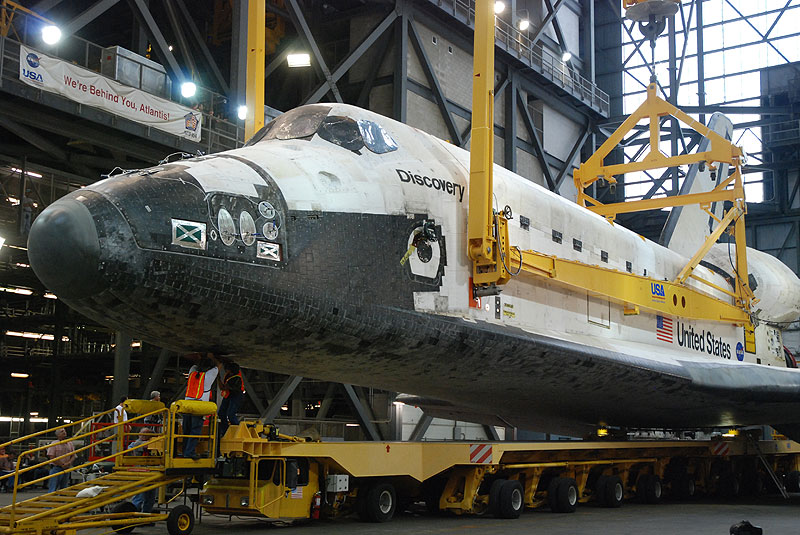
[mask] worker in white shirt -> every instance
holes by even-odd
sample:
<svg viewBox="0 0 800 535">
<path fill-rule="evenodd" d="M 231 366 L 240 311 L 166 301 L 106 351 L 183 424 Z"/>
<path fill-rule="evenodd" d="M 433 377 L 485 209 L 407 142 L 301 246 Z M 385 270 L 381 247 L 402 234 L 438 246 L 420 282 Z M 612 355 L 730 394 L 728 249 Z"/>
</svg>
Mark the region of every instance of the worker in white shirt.
<svg viewBox="0 0 800 535">
<path fill-rule="evenodd" d="M 185 399 L 192 400 L 210 401 L 212 388 L 221 368 L 222 364 L 212 353 L 207 353 L 206 357 L 190 369 Z M 183 414 L 183 434 L 193 436 L 186 439 L 183 453 L 183 457 L 197 460 L 199 457 L 195 451 L 203 426 L 203 416 L 197 415 Z"/>
<path fill-rule="evenodd" d="M 115 408 L 113 414 L 113 423 L 117 424 L 121 422 L 125 422 L 128 420 L 128 416 L 124 406 L 125 401 L 127 400 L 127 396 L 122 396 L 118 404 Z M 118 443 L 115 439 L 112 443 L 112 453 L 115 454 L 125 449 L 124 447 L 120 448 Z M 114 427 L 112 431 L 117 437 L 120 431 L 118 427 Z"/>
</svg>

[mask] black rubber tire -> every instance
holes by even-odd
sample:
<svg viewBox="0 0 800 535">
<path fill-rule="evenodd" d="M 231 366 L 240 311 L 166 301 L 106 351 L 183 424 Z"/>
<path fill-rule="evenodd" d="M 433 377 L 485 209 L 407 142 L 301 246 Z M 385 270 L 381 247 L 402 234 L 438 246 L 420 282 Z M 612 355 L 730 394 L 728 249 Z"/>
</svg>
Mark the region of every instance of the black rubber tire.
<svg viewBox="0 0 800 535">
<path fill-rule="evenodd" d="M 602 507 L 606 507 L 606 486 L 609 476 L 605 475 L 600 475 L 595 481 L 593 487 L 593 494 L 595 498 L 597 504 Z"/>
<path fill-rule="evenodd" d="M 652 474 L 643 474 L 638 478 L 636 492 L 638 500 L 642 503 L 651 504 L 656 504 L 660 502 L 662 497 L 663 491 L 660 479 L 659 477 Z"/>
<path fill-rule="evenodd" d="M 382 523 L 391 520 L 397 508 L 397 499 L 396 492 L 393 485 L 387 482 L 378 482 L 370 487 L 367 493 L 365 505 L 366 509 L 366 515 L 369 521 L 375 523 Z"/>
<path fill-rule="evenodd" d="M 179 505 L 170 510 L 166 521 L 167 529 L 169 535 L 189 535 L 192 531 L 194 524 L 194 516 L 191 508 L 184 505 Z"/>
<path fill-rule="evenodd" d="M 786 490 L 789 492 L 800 492 L 800 471 L 790 471 L 786 476 L 785 482 L 786 486 Z"/>
<path fill-rule="evenodd" d="M 726 471 L 721 474 L 718 481 L 717 494 L 722 497 L 729 499 L 739 497 L 741 490 L 741 484 L 738 477 L 731 471 Z"/>
<path fill-rule="evenodd" d="M 447 484 L 447 478 L 441 478 L 441 477 L 425 481 L 421 494 L 426 507 L 427 512 L 430 514 L 437 514 L 441 513 L 439 505 L 442 494 Z"/>
<path fill-rule="evenodd" d="M 672 498 L 678 500 L 688 500 L 694 497 L 696 490 L 696 485 L 693 476 L 685 473 L 676 477 L 672 482 L 670 488 Z"/>
<path fill-rule="evenodd" d="M 358 491 L 356 498 L 355 509 L 359 519 L 363 522 L 369 522 L 370 519 L 367 513 L 367 509 L 368 495 L 371 488 L 375 483 L 367 480 L 359 484 Z"/>
<path fill-rule="evenodd" d="M 611 508 L 617 508 L 621 507 L 624 497 L 624 486 L 620 477 L 615 475 L 607 477 L 605 487 L 603 492 L 604 496 L 604 507 Z"/>
<path fill-rule="evenodd" d="M 555 507 L 553 508 L 554 512 L 563 513 L 570 513 L 574 512 L 577 506 L 577 502 L 579 497 L 577 484 L 573 478 L 559 478 L 555 491 Z"/>
<path fill-rule="evenodd" d="M 500 491 L 504 484 L 508 480 L 500 478 L 493 481 L 490 487 L 488 506 L 488 513 L 494 516 L 498 516 L 500 508 Z"/>
<path fill-rule="evenodd" d="M 137 507 L 133 503 L 129 501 L 124 501 L 114 506 L 111 510 L 112 513 L 135 513 L 139 512 Z M 113 530 L 117 533 L 125 534 L 130 533 L 134 530 L 136 526 L 134 525 L 132 526 L 125 526 L 116 528 Z"/>
<path fill-rule="evenodd" d="M 557 507 L 558 507 L 557 500 L 557 490 L 560 482 L 562 478 L 558 477 L 553 477 L 548 484 L 548 504 L 551 512 L 558 512 Z"/>
<path fill-rule="evenodd" d="M 497 510 L 495 514 L 496 517 L 506 519 L 514 519 L 519 518 L 524 508 L 524 493 L 522 485 L 518 480 L 508 480 L 503 482 L 499 490 Z"/>
</svg>

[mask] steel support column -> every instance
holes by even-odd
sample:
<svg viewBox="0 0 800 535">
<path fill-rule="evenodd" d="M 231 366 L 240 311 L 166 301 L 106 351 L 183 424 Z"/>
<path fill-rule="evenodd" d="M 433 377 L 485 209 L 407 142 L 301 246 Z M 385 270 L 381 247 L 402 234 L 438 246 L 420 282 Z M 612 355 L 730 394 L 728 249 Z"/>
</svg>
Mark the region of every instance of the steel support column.
<svg viewBox="0 0 800 535">
<path fill-rule="evenodd" d="M 132 339 L 129 333 L 122 331 L 118 331 L 115 335 L 114 375 L 112 386 L 112 402 L 117 404 L 122 396 L 127 396 L 129 392 L 130 361 L 131 351 L 131 343 Z"/>
<path fill-rule="evenodd" d="M 401 11 L 395 25 L 394 33 L 395 49 L 393 92 L 393 118 L 403 123 L 407 122 L 408 78 L 408 41 L 409 21 L 404 9 L 406 4 L 401 0 L 396 4 Z"/>
<path fill-rule="evenodd" d="M 151 391 L 155 390 L 157 385 L 160 384 L 165 370 L 171 356 L 170 351 L 166 349 L 161 349 L 160 353 L 151 373 L 147 383 L 142 393 L 142 399 L 149 399 L 149 395 Z"/>
<path fill-rule="evenodd" d="M 535 155 L 539 161 L 543 176 L 549 189 L 554 192 L 557 192 L 556 184 L 545 153 L 537 131 L 531 117 L 526 103 L 520 91 L 518 91 L 517 96 L 524 124 L 531 139 Z"/>
<path fill-rule="evenodd" d="M 384 33 L 387 29 L 391 28 L 392 24 L 397 17 L 396 12 L 392 11 L 350 52 L 350 53 L 334 70 L 331 74 L 330 81 L 324 82 L 317 87 L 305 101 L 303 104 L 316 103 L 330 91 L 330 82 L 336 83 L 364 54 Z M 375 71 L 380 66 L 376 66 Z"/>
<path fill-rule="evenodd" d="M 419 420 L 412 432 L 408 440 L 414 442 L 418 441 L 422 441 L 425 435 L 433 420 L 433 417 L 423 412 L 421 415 Z"/>
<path fill-rule="evenodd" d="M 443 120 L 451 137 L 451 142 L 459 147 L 463 147 L 463 141 L 452 117 L 448 103 L 438 79 L 422 43 L 421 39 L 413 21 L 409 25 L 409 35 L 411 38 L 411 42 L 422 67 L 430 88 L 433 92 L 435 101 L 439 108 Z"/>
<path fill-rule="evenodd" d="M 281 408 L 287 401 L 303 379 L 301 376 L 290 376 L 284 383 L 265 411 L 260 415 L 260 421 L 265 424 L 273 422 L 275 418 L 279 416 Z"/>
<path fill-rule="evenodd" d="M 371 416 L 371 410 L 364 401 L 359 398 L 351 384 L 343 384 L 346 393 L 351 405 L 355 412 L 361 426 L 371 441 L 381 441 L 381 437 L 377 428 L 373 422 Z"/>
<path fill-rule="evenodd" d="M 62 34 L 69 36 L 78 31 L 117 4 L 120 0 L 99 0 L 87 9 L 83 10 L 79 14 L 64 25 L 62 29 Z"/>
<path fill-rule="evenodd" d="M 169 49 L 168 43 L 164 37 L 144 0 L 130 0 L 131 6 L 135 15 L 147 30 L 150 37 L 153 41 L 161 59 L 166 62 L 168 67 L 176 81 L 181 82 L 184 80 L 185 76 L 171 51 Z"/>
<path fill-rule="evenodd" d="M 330 71 L 315 40 L 299 5 L 298 0 L 285 0 L 288 8 L 289 15 L 298 33 L 306 42 L 312 53 L 314 60 L 314 67 L 322 79 L 326 80 L 331 92 L 337 102 L 343 102 L 342 98 Z"/>
<path fill-rule="evenodd" d="M 224 78 L 203 37 L 200 33 L 192 17 L 183 0 L 176 0 L 177 5 L 189 30 L 190 33 L 201 52 L 212 74 L 223 93 L 230 96 L 231 93 L 229 85 Z"/>
<path fill-rule="evenodd" d="M 516 173 L 517 169 L 517 128 L 518 106 L 518 100 L 516 96 L 518 90 L 517 73 L 510 68 L 506 79 L 508 82 L 505 89 L 504 106 L 504 117 L 505 121 L 504 130 L 504 167 L 509 170 Z M 498 96 L 495 92 L 495 100 Z"/>
<path fill-rule="evenodd" d="M 266 410 L 261 400 L 258 396 L 255 390 L 252 386 L 243 370 L 242 372 L 243 385 L 248 396 L 253 403 L 255 407 L 258 414 L 264 414 Z"/>
</svg>

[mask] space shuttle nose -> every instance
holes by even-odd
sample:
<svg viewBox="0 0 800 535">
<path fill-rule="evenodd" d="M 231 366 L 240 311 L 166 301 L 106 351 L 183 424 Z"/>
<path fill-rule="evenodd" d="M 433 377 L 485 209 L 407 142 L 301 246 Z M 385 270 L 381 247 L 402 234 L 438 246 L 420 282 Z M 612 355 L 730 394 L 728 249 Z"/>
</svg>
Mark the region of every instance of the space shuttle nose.
<svg viewBox="0 0 800 535">
<path fill-rule="evenodd" d="M 28 241 L 28 255 L 32 269 L 45 286 L 59 297 L 70 298 L 87 297 L 99 291 L 101 287 L 99 274 L 100 246 L 96 227 L 90 212 L 81 202 L 67 198 L 53 203 L 36 218 L 30 230 Z"/>
</svg>

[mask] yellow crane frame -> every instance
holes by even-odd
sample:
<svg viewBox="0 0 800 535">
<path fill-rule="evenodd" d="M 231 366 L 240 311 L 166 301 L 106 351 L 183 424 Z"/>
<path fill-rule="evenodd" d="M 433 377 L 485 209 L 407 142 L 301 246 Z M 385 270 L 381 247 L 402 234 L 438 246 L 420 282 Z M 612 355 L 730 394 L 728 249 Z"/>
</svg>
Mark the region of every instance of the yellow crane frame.
<svg viewBox="0 0 800 535">
<path fill-rule="evenodd" d="M 743 154 L 741 149 L 656 95 L 656 83 L 649 84 L 645 101 L 574 174 L 578 204 L 613 221 L 618 214 L 676 206 L 699 204 L 719 225 L 673 281 L 664 281 L 532 251 L 512 247 L 509 242 L 507 218 L 493 209 L 494 12 L 492 0 L 478 0 L 476 4 L 473 91 L 473 113 L 468 216 L 468 254 L 473 263 L 472 276 L 472 296 L 499 293 L 497 286 L 509 282 L 513 270 L 549 280 L 553 283 L 605 297 L 623 306 L 626 314 L 638 314 L 642 308 L 661 314 L 675 315 L 689 319 L 725 322 L 746 326 L 748 348 L 753 341 L 753 328 L 750 312 L 754 297 L 748 283 L 744 217 L 746 207 L 741 169 Z M 585 188 L 600 180 L 616 183 L 615 175 L 639 171 L 659 169 L 702 162 L 715 170 L 718 163 L 727 163 L 735 170 L 710 192 L 603 205 L 587 194 Z M 733 292 L 697 275 L 694 270 L 723 233 L 731 227 L 736 244 L 736 279 Z M 659 151 L 660 117 L 673 116 L 710 139 L 710 149 L 704 152 L 668 157 Z M 605 166 L 604 159 L 642 119 L 649 119 L 650 151 L 641 161 Z M 732 297 L 733 304 L 687 285 L 690 277 L 707 287 Z M 720 220 L 710 210 L 711 203 L 729 201 L 733 205 Z M 653 300 L 653 284 L 662 285 L 664 292 L 664 300 Z"/>
</svg>

